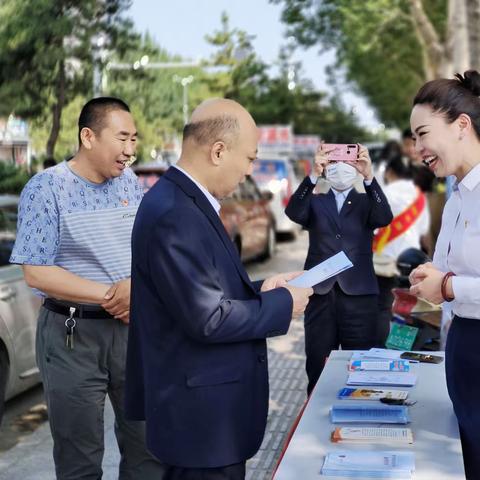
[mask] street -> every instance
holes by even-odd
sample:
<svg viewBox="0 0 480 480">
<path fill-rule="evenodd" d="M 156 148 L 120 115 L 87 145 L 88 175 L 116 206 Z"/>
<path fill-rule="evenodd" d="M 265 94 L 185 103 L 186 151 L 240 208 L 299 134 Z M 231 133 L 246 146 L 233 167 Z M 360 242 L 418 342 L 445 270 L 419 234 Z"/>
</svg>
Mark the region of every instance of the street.
<svg viewBox="0 0 480 480">
<path fill-rule="evenodd" d="M 268 339 L 270 383 L 270 409 L 266 432 L 260 451 L 247 464 L 247 480 L 258 480 L 269 479 L 282 450 L 288 432 L 306 398 L 306 377 L 304 373 L 303 330 L 303 322 L 299 319 L 293 321 L 287 336 Z M 51 436 L 46 418 L 46 409 L 43 399 L 41 385 L 7 403 L 5 416 L 0 432 L 0 480 L 45 480 L 54 479 Z M 253 280 L 261 279 L 276 273 L 302 269 L 306 254 L 308 237 L 303 231 L 294 241 L 283 241 L 278 243 L 276 255 L 270 260 L 263 262 L 252 262 L 247 265 L 247 271 Z M 103 464 L 105 480 L 116 480 L 119 456 L 113 429 L 113 412 L 108 402 L 105 415 L 105 455 Z"/>
</svg>

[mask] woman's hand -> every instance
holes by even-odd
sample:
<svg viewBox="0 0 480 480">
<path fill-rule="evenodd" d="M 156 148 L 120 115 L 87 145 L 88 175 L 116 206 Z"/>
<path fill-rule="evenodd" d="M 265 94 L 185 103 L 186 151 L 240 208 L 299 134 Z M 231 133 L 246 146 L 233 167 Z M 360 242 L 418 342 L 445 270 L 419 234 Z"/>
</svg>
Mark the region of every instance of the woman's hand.
<svg viewBox="0 0 480 480">
<path fill-rule="evenodd" d="M 411 272 L 409 278 L 412 285 L 409 292 L 418 297 L 420 297 L 434 304 L 441 304 L 444 300 L 441 291 L 441 286 L 443 278 L 445 274 L 434 267 L 432 263 L 427 263 L 421 265 Z"/>
</svg>

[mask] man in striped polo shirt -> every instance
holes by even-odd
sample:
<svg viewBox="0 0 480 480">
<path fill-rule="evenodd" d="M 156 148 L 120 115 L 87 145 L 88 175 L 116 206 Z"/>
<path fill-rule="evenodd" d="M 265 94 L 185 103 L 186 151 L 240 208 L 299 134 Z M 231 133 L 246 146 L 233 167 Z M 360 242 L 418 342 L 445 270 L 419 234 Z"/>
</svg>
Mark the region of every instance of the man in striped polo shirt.
<svg viewBox="0 0 480 480">
<path fill-rule="evenodd" d="M 134 174 L 128 167 L 134 157 L 137 135 L 135 125 L 127 105 L 119 99 L 108 97 L 91 99 L 83 108 L 79 118 L 79 150 L 73 158 L 36 175 L 26 184 L 20 199 L 17 238 L 10 261 L 22 265 L 27 283 L 45 298 L 39 315 L 37 333 L 37 361 L 43 381 L 54 445 L 54 455 L 57 479 L 101 479 L 104 447 L 103 417 L 105 398 L 107 392 L 115 412 L 115 431 L 121 455 L 119 479 L 152 479 L 158 477 L 161 467 L 145 449 L 143 423 L 126 421 L 124 417 L 124 375 L 130 302 L 131 232 L 137 209 L 142 197 L 142 191 Z"/>
</svg>

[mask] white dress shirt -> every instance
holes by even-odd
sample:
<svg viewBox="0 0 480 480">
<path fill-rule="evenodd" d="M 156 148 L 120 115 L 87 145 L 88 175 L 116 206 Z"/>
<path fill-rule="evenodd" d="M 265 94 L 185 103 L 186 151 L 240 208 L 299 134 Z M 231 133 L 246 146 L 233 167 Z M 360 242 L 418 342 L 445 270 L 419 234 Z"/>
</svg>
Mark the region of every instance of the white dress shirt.
<svg viewBox="0 0 480 480">
<path fill-rule="evenodd" d="M 340 212 L 343 205 L 350 191 L 352 190 L 353 186 L 343 191 L 338 191 L 332 187 L 331 188 L 331 189 L 335 196 L 335 199 L 337 207 L 337 211 Z M 315 175 L 311 174 L 312 175 L 309 175 L 310 180 L 315 186 L 317 182 L 319 177 Z M 372 181 L 373 180 L 364 180 L 364 185 L 369 186 L 371 185 Z"/>
<path fill-rule="evenodd" d="M 172 166 L 180 171 L 192 181 L 202 192 L 206 197 L 208 201 L 209 201 L 216 212 L 219 216 L 219 213 L 221 206 L 217 199 L 210 194 L 206 188 L 202 186 L 199 182 L 192 177 L 183 169 L 177 165 L 172 165 Z"/>
<path fill-rule="evenodd" d="M 451 271 L 457 275 L 452 278 L 452 287 L 455 298 L 452 303 L 452 309 L 455 314 L 461 317 L 480 319 L 480 189 L 480 163 L 466 175 L 463 180 L 454 186 L 453 192 L 446 204 L 443 212 L 441 229 L 437 242 L 433 262 L 438 269 L 444 272 Z"/>
</svg>

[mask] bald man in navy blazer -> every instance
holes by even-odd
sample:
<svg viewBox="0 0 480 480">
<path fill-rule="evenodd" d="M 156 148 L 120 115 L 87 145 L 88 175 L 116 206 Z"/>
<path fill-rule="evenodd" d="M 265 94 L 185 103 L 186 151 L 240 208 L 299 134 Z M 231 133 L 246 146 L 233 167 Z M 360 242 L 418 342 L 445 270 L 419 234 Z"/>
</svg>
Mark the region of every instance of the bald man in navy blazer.
<svg viewBox="0 0 480 480">
<path fill-rule="evenodd" d="M 172 166 L 144 197 L 137 214 L 132 238 L 132 292 L 126 387 L 126 412 L 132 420 L 146 420 L 147 447 L 165 466 L 165 479 L 186 480 L 241 479 L 245 478 L 245 461 L 256 453 L 263 439 L 268 409 L 268 378 L 266 338 L 287 333 L 292 315 L 302 314 L 313 289 L 288 287 L 285 282 L 297 274 L 278 275 L 261 282 L 251 282 L 219 217 L 219 200 L 230 194 L 251 170 L 256 156 L 258 132 L 252 117 L 235 101 L 218 99 L 205 102 L 196 109 L 184 130 L 183 151 L 177 166 Z"/>
<path fill-rule="evenodd" d="M 393 216 L 386 197 L 373 176 L 371 161 L 366 148 L 360 145 L 357 162 L 329 164 L 327 153 L 320 149 L 317 154 L 312 177 L 306 177 L 291 198 L 285 212 L 289 218 L 303 226 L 309 233 L 309 247 L 305 265 L 306 270 L 343 250 L 353 263 L 353 267 L 315 286 L 305 313 L 305 331 L 306 369 L 309 380 L 307 391 L 310 395 L 322 371 L 330 351 L 341 346 L 343 350 L 366 349 L 376 346 L 378 323 L 378 285 L 373 266 L 372 255 L 372 242 L 374 229 L 388 225 L 392 220 Z M 325 193 L 313 194 L 317 178 L 325 172 L 331 188 Z M 364 179 L 365 193 L 358 192 L 353 186 L 359 173 Z"/>
</svg>

